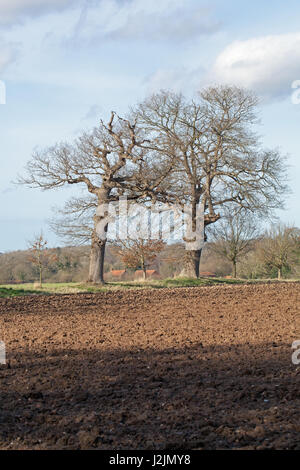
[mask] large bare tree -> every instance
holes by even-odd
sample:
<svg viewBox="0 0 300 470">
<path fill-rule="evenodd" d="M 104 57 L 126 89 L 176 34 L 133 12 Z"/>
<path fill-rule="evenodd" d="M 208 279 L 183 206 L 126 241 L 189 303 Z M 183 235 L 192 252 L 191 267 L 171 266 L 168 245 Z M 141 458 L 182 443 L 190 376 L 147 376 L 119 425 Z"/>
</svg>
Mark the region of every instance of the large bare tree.
<svg viewBox="0 0 300 470">
<path fill-rule="evenodd" d="M 285 160 L 277 150 L 262 150 L 258 137 L 253 131 L 253 127 L 257 122 L 257 99 L 252 93 L 236 87 L 220 86 L 205 89 L 193 100 L 187 100 L 182 95 L 165 91 L 155 94 L 134 108 L 133 112 L 138 120 L 139 125 L 143 127 L 151 143 L 143 145 L 161 154 L 161 160 L 173 159 L 173 170 L 168 177 L 173 191 L 169 195 L 169 199 L 182 205 L 188 203 L 191 208 L 193 230 L 196 230 L 196 205 L 203 204 L 205 226 L 215 223 L 222 217 L 223 209 L 228 205 L 238 206 L 244 209 L 266 215 L 282 203 L 282 196 L 286 189 Z M 182 275 L 198 278 L 201 253 L 200 249 L 187 251 Z"/>
<path fill-rule="evenodd" d="M 101 121 L 99 126 L 89 132 L 83 133 L 73 144 L 62 143 L 35 153 L 27 165 L 25 176 L 20 177 L 19 182 L 35 188 L 46 190 L 56 189 L 65 185 L 83 184 L 88 192 L 84 197 L 76 197 L 71 200 L 64 209 L 64 215 L 68 216 L 61 225 L 60 232 L 74 238 L 80 238 L 84 240 L 91 239 L 91 247 L 89 281 L 95 283 L 104 283 L 103 272 L 107 228 L 105 206 L 111 202 L 118 201 L 120 196 L 126 196 L 129 200 L 146 199 L 155 194 L 158 187 L 163 187 L 163 181 L 169 169 L 155 164 L 155 153 L 141 147 L 146 142 L 142 132 L 137 126 L 136 121 L 125 120 L 112 113 L 108 125 Z M 103 226 L 104 236 L 99 236 L 98 227 Z"/>
</svg>

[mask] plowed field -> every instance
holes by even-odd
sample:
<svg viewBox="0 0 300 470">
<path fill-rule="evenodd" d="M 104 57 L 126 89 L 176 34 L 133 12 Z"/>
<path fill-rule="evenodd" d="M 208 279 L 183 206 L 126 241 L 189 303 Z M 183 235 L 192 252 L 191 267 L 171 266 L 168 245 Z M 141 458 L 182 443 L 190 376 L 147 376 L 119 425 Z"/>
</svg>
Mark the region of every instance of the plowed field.
<svg viewBox="0 0 300 470">
<path fill-rule="evenodd" d="M 19 297 L 11 299 L 0 299 L 0 340 L 6 343 L 8 365 L 0 365 L 0 449 L 169 449 L 300 449 L 300 368 L 292 363 L 292 342 L 300 338 L 300 284 L 282 284 L 118 291 L 88 294 Z"/>
</svg>

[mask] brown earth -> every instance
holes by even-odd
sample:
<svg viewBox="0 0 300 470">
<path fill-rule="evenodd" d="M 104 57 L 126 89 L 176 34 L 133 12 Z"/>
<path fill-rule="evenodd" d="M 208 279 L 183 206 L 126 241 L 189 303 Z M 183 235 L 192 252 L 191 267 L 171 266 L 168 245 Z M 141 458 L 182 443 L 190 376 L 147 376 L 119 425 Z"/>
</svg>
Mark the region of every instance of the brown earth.
<svg viewBox="0 0 300 470">
<path fill-rule="evenodd" d="M 6 449 L 165 449 L 300 449 L 299 366 L 293 365 L 291 359 L 291 343 L 300 338 L 299 318 L 300 284 L 291 284 L 123 291 L 112 291 L 104 293 L 0 299 L 0 340 L 5 341 L 9 366 L 0 365 L 0 449 Z"/>
</svg>

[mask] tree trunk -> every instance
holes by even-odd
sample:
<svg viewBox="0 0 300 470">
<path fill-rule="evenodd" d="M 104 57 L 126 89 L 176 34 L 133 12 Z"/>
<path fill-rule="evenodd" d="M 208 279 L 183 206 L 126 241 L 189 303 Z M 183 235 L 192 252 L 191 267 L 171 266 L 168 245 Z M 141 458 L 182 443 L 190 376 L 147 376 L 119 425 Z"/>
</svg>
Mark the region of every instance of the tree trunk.
<svg viewBox="0 0 300 470">
<path fill-rule="evenodd" d="M 93 237 L 92 241 L 90 257 L 89 276 L 88 282 L 95 283 L 104 284 L 104 260 L 105 256 L 106 240 L 100 240 Z"/>
<path fill-rule="evenodd" d="M 89 275 L 88 282 L 101 284 L 105 284 L 104 277 L 104 265 L 106 242 L 106 236 L 108 228 L 108 224 L 105 219 L 105 213 L 106 209 L 103 204 L 108 204 L 108 191 L 104 189 L 100 189 L 98 196 L 98 207 L 96 213 L 94 217 L 94 229 L 92 235 L 90 258 Z"/>
<path fill-rule="evenodd" d="M 232 272 L 233 274 L 233 278 L 236 279 L 237 277 L 237 268 L 236 261 L 233 261 L 233 272 Z"/>
<path fill-rule="evenodd" d="M 197 225 L 198 206 L 200 198 L 199 192 L 194 184 L 192 191 L 193 195 L 192 206 L 190 217 L 191 215 L 191 225 L 188 229 L 186 240 L 183 240 L 190 245 L 190 249 L 187 249 L 184 258 L 184 265 L 183 269 L 180 274 L 181 277 L 195 278 L 199 278 L 200 262 L 201 258 L 202 248 L 198 248 L 198 244 L 197 237 L 194 242 L 195 234 L 198 228 Z M 192 229 L 193 234 L 189 233 L 189 229 Z"/>
<path fill-rule="evenodd" d="M 200 264 L 202 249 L 198 250 L 191 250 L 187 251 L 184 260 L 184 267 L 180 274 L 181 277 L 195 278 L 199 278 L 200 266 Z"/>
<path fill-rule="evenodd" d="M 282 268 L 278 268 L 278 280 L 281 280 L 282 276 Z"/>
<path fill-rule="evenodd" d="M 147 276 L 147 272 L 145 262 L 143 258 L 141 264 L 141 265 L 143 273 L 143 279 L 146 280 Z"/>
</svg>

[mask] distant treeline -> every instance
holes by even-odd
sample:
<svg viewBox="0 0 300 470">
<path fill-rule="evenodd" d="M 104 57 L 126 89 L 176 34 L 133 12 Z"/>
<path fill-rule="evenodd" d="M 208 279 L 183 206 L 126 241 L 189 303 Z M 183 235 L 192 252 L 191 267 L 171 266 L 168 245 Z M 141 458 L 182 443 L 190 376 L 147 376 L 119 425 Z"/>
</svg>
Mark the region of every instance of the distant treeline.
<svg viewBox="0 0 300 470">
<path fill-rule="evenodd" d="M 90 246 L 77 246 L 50 248 L 49 251 L 56 255 L 53 261 L 48 264 L 44 270 L 44 282 L 83 282 L 87 280 L 88 276 Z M 0 283 L 20 283 L 35 282 L 38 278 L 38 270 L 30 261 L 30 250 L 20 250 L 17 251 L 0 254 Z M 151 267 L 159 273 L 162 278 L 174 277 L 180 273 L 182 257 L 184 254 L 184 245 L 179 243 L 167 246 L 158 256 L 156 261 Z M 229 262 L 220 259 L 217 255 L 210 254 L 208 245 L 204 251 L 201 269 L 220 276 L 231 274 L 231 267 Z M 105 265 L 105 274 L 108 279 L 110 271 L 127 268 L 122 262 L 114 253 L 111 246 L 108 244 Z M 134 270 L 127 269 L 129 278 L 134 278 Z"/>
<path fill-rule="evenodd" d="M 85 282 L 88 277 L 90 247 L 86 245 L 52 248 L 48 249 L 55 255 L 44 269 L 44 282 Z M 30 250 L 22 250 L 0 254 L 0 284 L 34 282 L 39 279 L 37 269 L 30 260 Z M 251 279 L 266 278 L 276 278 L 278 273 L 276 269 L 263 262 L 260 256 L 260 245 L 263 239 L 253 240 L 252 249 L 238 263 L 238 277 Z M 158 254 L 157 259 L 151 267 L 159 273 L 161 278 L 175 277 L 180 274 L 182 258 L 185 252 L 184 244 L 177 243 L 171 245 L 167 245 L 162 252 Z M 216 251 L 215 243 L 206 243 L 202 255 L 200 272 L 204 274 L 212 274 L 218 277 L 230 276 L 232 272 L 232 265 L 230 261 Z M 115 255 L 111 245 L 108 245 L 105 266 L 106 279 L 111 280 L 110 271 L 126 268 L 120 259 Z M 293 258 L 293 262 L 285 266 L 282 273 L 284 278 L 298 278 L 300 274 L 300 248 L 297 256 Z M 127 278 L 134 277 L 134 271 L 127 268 L 128 274 Z"/>
</svg>

